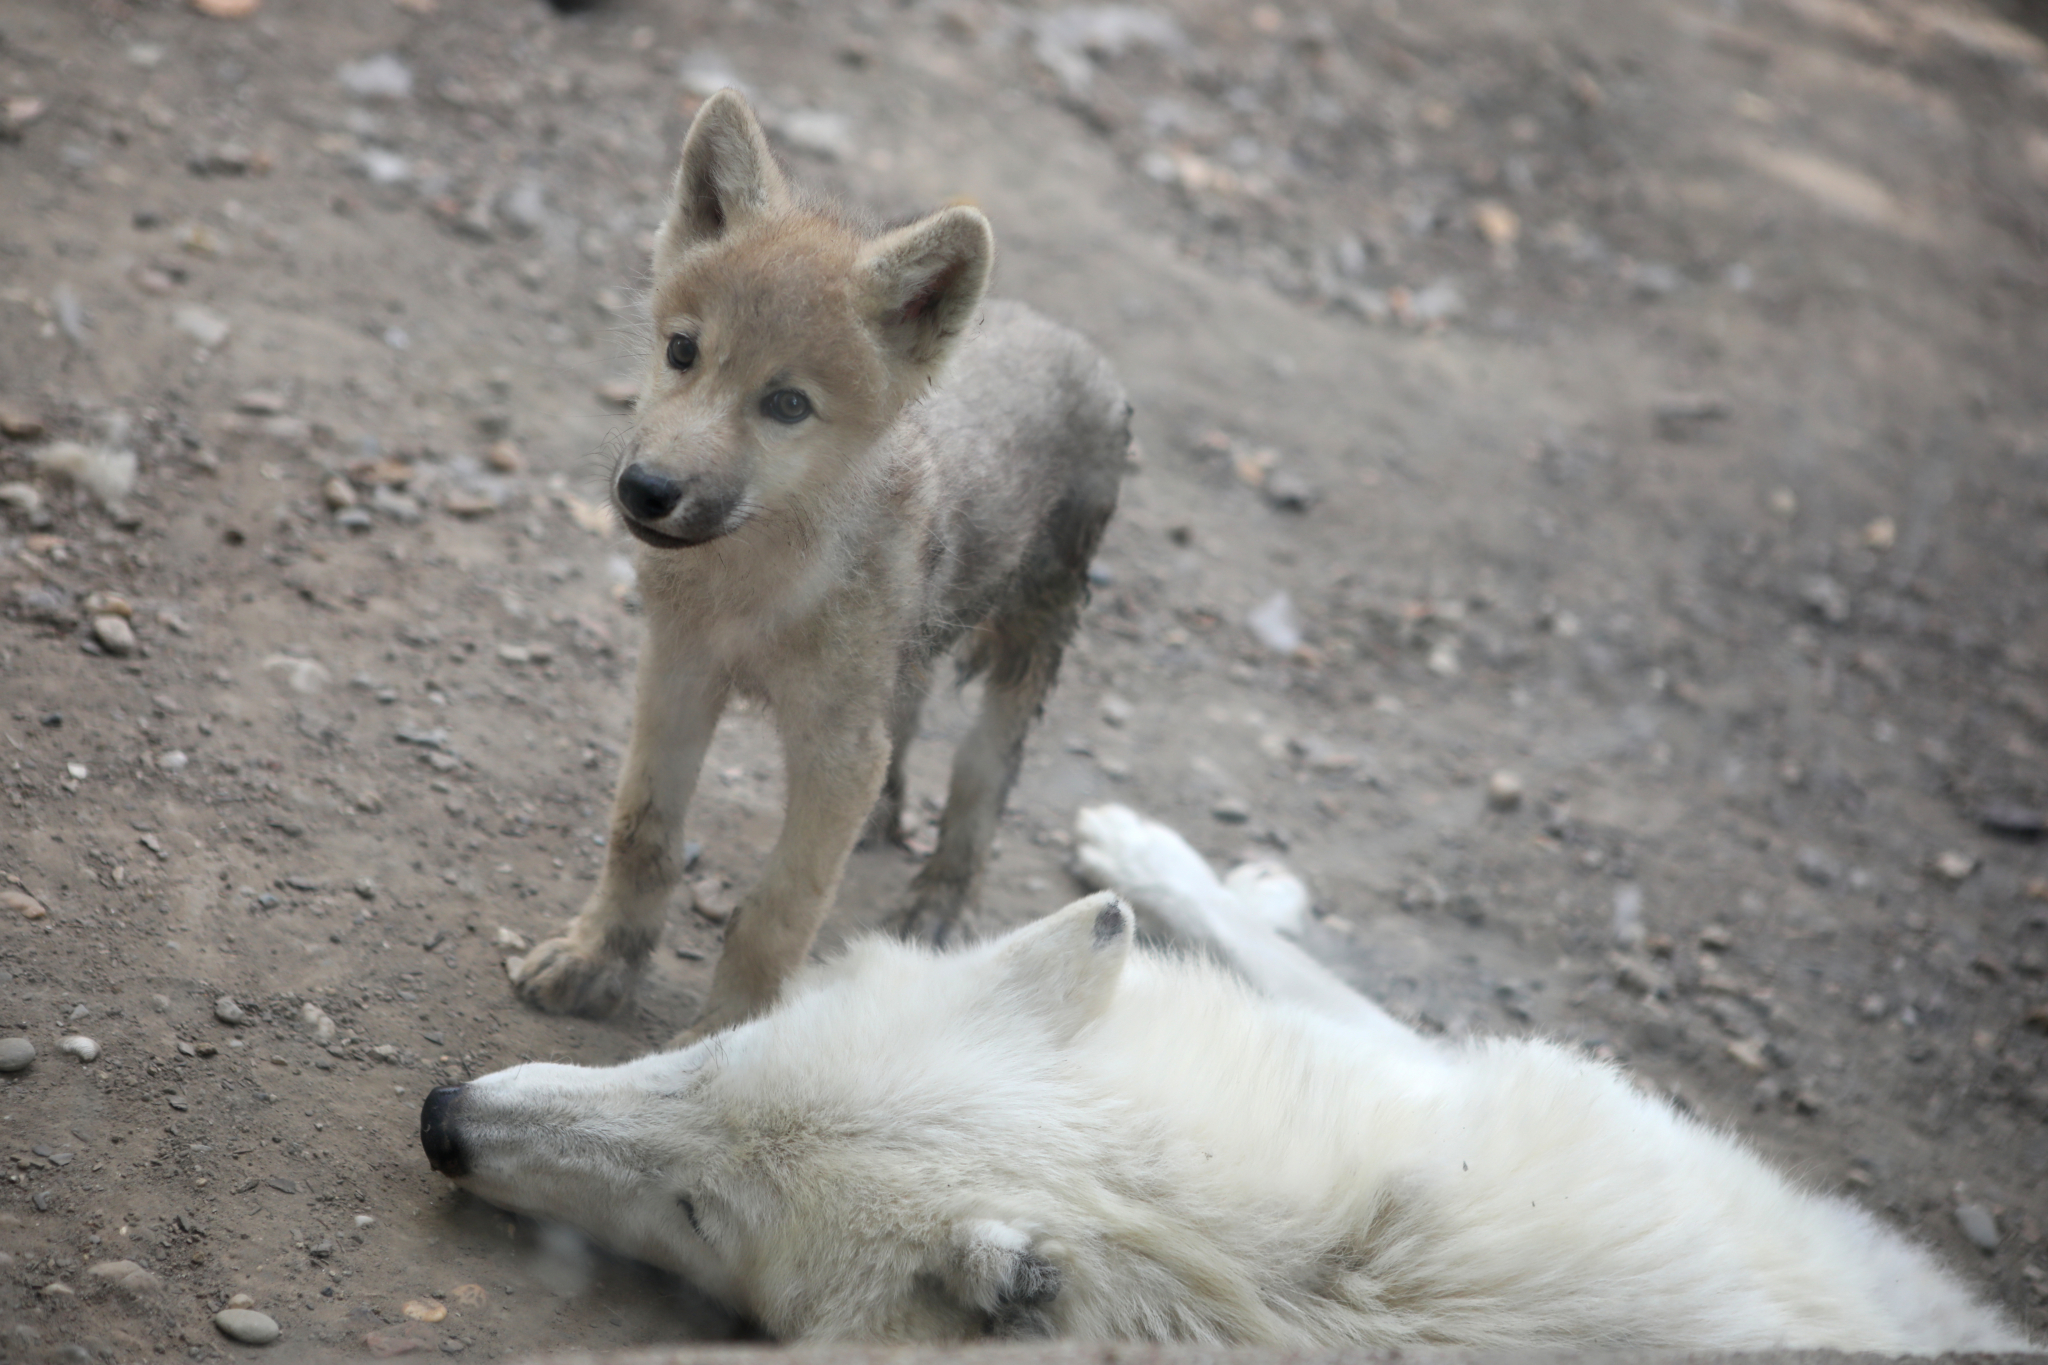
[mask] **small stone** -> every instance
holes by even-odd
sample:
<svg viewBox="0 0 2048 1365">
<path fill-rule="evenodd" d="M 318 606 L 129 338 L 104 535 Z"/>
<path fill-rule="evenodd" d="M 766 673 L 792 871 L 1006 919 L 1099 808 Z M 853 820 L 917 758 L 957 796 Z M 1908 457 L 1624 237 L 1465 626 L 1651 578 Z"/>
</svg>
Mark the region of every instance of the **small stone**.
<svg viewBox="0 0 2048 1365">
<path fill-rule="evenodd" d="M 1952 884 L 1959 884 L 1970 877 L 1978 868 L 1978 860 L 1971 854 L 1954 850 L 1940 852 L 1933 860 L 1932 869 L 1939 878 Z"/>
<path fill-rule="evenodd" d="M 158 756 L 155 763 L 159 769 L 167 773 L 174 774 L 184 771 L 189 763 L 189 757 L 183 750 L 170 750 Z"/>
<path fill-rule="evenodd" d="M 1261 486 L 1261 491 L 1269 505 L 1278 511 L 1300 514 L 1310 511 L 1321 499 L 1321 491 L 1300 475 L 1288 470 L 1275 468 L 1268 473 Z"/>
<path fill-rule="evenodd" d="M 1522 780 L 1516 773 L 1504 769 L 1493 772 L 1487 781 L 1486 796 L 1488 807 L 1499 812 L 1513 811 L 1521 805 L 1524 792 Z"/>
<path fill-rule="evenodd" d="M 466 1344 L 461 1338 L 449 1337 L 442 1340 L 440 1348 L 443 1353 L 451 1355 L 458 1354 L 465 1349 Z"/>
<path fill-rule="evenodd" d="M 91 624 L 92 637 L 105 652 L 116 657 L 126 657 L 133 654 L 138 646 L 137 638 L 127 619 L 114 613 L 93 617 Z"/>
<path fill-rule="evenodd" d="M 82 1063 L 91 1063 L 99 1057 L 101 1049 L 97 1041 L 85 1035 L 72 1035 L 61 1038 L 58 1043 L 58 1050 L 75 1057 Z"/>
<path fill-rule="evenodd" d="M 132 1294 L 144 1294 L 160 1288 L 162 1282 L 156 1275 L 131 1260 L 122 1259 L 97 1262 L 87 1268 L 86 1274 L 108 1282 Z"/>
<path fill-rule="evenodd" d="M 413 73 L 400 59 L 389 53 L 380 53 L 362 60 L 345 64 L 338 69 L 337 77 L 349 93 L 362 98 L 396 100 L 409 99 L 413 90 Z"/>
<path fill-rule="evenodd" d="M 36 1055 L 36 1050 L 30 1039 L 19 1037 L 0 1039 L 0 1073 L 21 1071 L 32 1063 Z"/>
<path fill-rule="evenodd" d="M 1986 1254 L 1996 1251 L 2002 1237 L 1995 1216 L 1982 1205 L 1974 1203 L 1958 1205 L 1953 1212 L 1958 1225 L 1968 1239 Z"/>
<path fill-rule="evenodd" d="M 216 1018 L 221 1022 L 232 1025 L 238 1025 L 246 1021 L 247 1017 L 246 1011 L 230 995 L 223 995 L 215 1001 L 213 1011 Z"/>
<path fill-rule="evenodd" d="M 1114 694 L 1105 694 L 1100 703 L 1100 715 L 1105 724 L 1118 728 L 1125 727 L 1134 715 L 1135 709 L 1134 704 L 1122 697 Z"/>
<path fill-rule="evenodd" d="M 1875 1022 L 1884 1018 L 1889 1011 L 1889 1003 L 1884 996 L 1872 993 L 1863 997 L 1859 1003 L 1858 1010 L 1860 1017 L 1866 1021 Z"/>
<path fill-rule="evenodd" d="M 1644 900 L 1640 887 L 1632 883 L 1625 883 L 1615 889 L 1612 905 L 1612 924 L 1614 941 L 1623 948 L 1632 949 L 1641 947 L 1646 940 L 1647 932 L 1643 914 Z"/>
<path fill-rule="evenodd" d="M 458 490 L 447 493 L 443 501 L 443 508 L 450 514 L 460 518 L 471 519 L 487 515 L 498 510 L 500 501 L 485 493 Z"/>
<path fill-rule="evenodd" d="M 436 1323 L 442 1321 L 447 1315 L 447 1310 L 444 1304 L 431 1299 L 414 1299 L 406 1302 L 401 1310 L 408 1319 L 428 1323 Z"/>
<path fill-rule="evenodd" d="M 321 487 L 322 498 L 329 509 L 336 512 L 355 507 L 359 501 L 353 487 L 347 479 L 340 475 L 334 475 L 325 480 Z"/>
<path fill-rule="evenodd" d="M 389 1063 L 396 1064 L 400 1059 L 401 1054 L 398 1048 L 390 1044 L 381 1044 L 370 1048 L 370 1054 L 377 1059 Z"/>
<path fill-rule="evenodd" d="M 10 890 L 0 891 L 0 910 L 19 914 L 23 919 L 38 920 L 47 916 L 47 908 L 38 900 L 24 891 Z"/>
<path fill-rule="evenodd" d="M 373 1358 L 392 1358 L 429 1349 L 429 1343 L 399 1333 L 371 1332 L 364 1337 L 364 1345 Z"/>
<path fill-rule="evenodd" d="M 250 1309 L 255 1307 L 255 1300 L 251 1295 L 245 1292 L 238 1292 L 230 1297 L 224 1306 L 233 1309 Z"/>
<path fill-rule="evenodd" d="M 1895 547 L 1897 540 L 1897 527 L 1894 519 L 1888 516 L 1879 516 L 1863 527 L 1862 538 L 1865 546 L 1875 551 L 1886 552 Z"/>
<path fill-rule="evenodd" d="M 531 944 L 526 937 L 505 926 L 498 926 L 494 941 L 498 948 L 516 952 L 524 952 L 530 950 Z"/>
<path fill-rule="evenodd" d="M 1766 1041 L 1760 1038 L 1740 1038 L 1726 1044 L 1727 1053 L 1749 1071 L 1760 1072 L 1768 1070 L 1771 1064 L 1766 1054 Z"/>
<path fill-rule="evenodd" d="M 44 420 L 39 414 L 12 401 L 0 400 L 0 435 L 23 440 L 39 439 L 45 432 Z"/>
<path fill-rule="evenodd" d="M 332 1018 L 319 1006 L 309 1001 L 303 1004 L 300 1013 L 301 1023 L 312 1032 L 315 1043 L 325 1047 L 334 1040 L 338 1030 Z"/>
<path fill-rule="evenodd" d="M 1252 809 L 1244 799 L 1235 797 L 1225 797 L 1215 802 L 1210 809 L 1211 816 L 1220 822 L 1228 824 L 1243 824 L 1249 821 Z"/>
<path fill-rule="evenodd" d="M 1246 626 L 1259 642 L 1274 653 L 1285 655 L 1294 653 L 1304 642 L 1290 594 L 1281 589 L 1246 615 Z"/>
<path fill-rule="evenodd" d="M 525 458 L 519 447 L 512 440 L 502 439 L 493 443 L 486 451 L 485 460 L 492 469 L 501 473 L 514 474 L 522 473 L 526 466 Z"/>
<path fill-rule="evenodd" d="M 232 328 L 228 320 L 217 313 L 201 305 L 188 303 L 179 306 L 173 313 L 173 327 L 208 350 L 216 348 L 229 338 Z"/>
<path fill-rule="evenodd" d="M 358 1229 L 370 1227 L 375 1224 L 376 1220 L 374 1216 L 366 1214 L 358 1214 L 353 1216 L 355 1225 Z"/>
<path fill-rule="evenodd" d="M 215 1314 L 214 1322 L 219 1331 L 230 1338 L 250 1345 L 265 1345 L 277 1340 L 282 1331 L 274 1319 L 252 1309 L 230 1308 Z"/>
<path fill-rule="evenodd" d="M 192 6 L 198 12 L 209 17 L 229 20 L 246 18 L 260 8 L 261 0 L 191 0 Z"/>
</svg>

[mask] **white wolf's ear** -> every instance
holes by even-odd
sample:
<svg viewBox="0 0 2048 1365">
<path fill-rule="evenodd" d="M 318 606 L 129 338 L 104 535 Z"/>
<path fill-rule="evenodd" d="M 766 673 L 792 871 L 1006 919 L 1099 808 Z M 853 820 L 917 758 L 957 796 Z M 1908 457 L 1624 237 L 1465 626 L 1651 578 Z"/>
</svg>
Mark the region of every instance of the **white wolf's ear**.
<svg viewBox="0 0 2048 1365">
<path fill-rule="evenodd" d="M 1134 936 L 1132 913 L 1115 893 L 1101 891 L 1014 932 L 999 942 L 996 958 L 1001 975 L 999 989 L 1017 1007 L 1045 1021 L 1061 1046 L 1104 1011 L 1113 996 Z"/>
<path fill-rule="evenodd" d="M 1004 1337 L 1050 1337 L 1054 1327 L 1047 1310 L 1062 1288 L 1060 1269 L 1032 1249 L 1030 1238 L 1016 1227 L 994 1220 L 979 1220 L 956 1226 L 940 1276 L 954 1296 L 986 1317 L 989 1334 Z"/>
<path fill-rule="evenodd" d="M 657 252 L 678 253 L 719 238 L 734 226 L 787 207 L 791 193 L 747 100 L 735 90 L 726 89 L 715 93 L 698 111 L 685 138 L 672 194 L 672 204 L 657 240 Z"/>
<path fill-rule="evenodd" d="M 993 261 L 993 232 L 986 218 L 974 208 L 959 206 L 939 211 L 867 244 L 860 263 L 867 280 L 868 313 L 885 346 L 912 366 L 928 368 L 937 364 L 972 318 L 986 288 Z"/>
</svg>

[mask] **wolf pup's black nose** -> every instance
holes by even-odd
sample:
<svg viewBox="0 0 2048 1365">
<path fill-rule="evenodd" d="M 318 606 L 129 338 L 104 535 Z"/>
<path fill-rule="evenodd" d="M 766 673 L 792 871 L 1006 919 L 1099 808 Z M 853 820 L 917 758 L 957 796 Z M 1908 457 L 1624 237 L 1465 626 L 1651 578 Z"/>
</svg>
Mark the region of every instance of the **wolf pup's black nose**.
<svg viewBox="0 0 2048 1365">
<path fill-rule="evenodd" d="M 616 481 L 616 495 L 621 508 L 630 516 L 641 522 L 659 521 L 673 511 L 683 497 L 683 485 L 635 461 L 620 472 Z"/>
<path fill-rule="evenodd" d="M 456 1085 L 434 1088 L 426 1097 L 421 1114 L 421 1142 L 431 1166 L 437 1171 L 452 1178 L 462 1176 L 467 1168 L 463 1153 L 452 1124 L 452 1110 L 464 1087 Z"/>
</svg>

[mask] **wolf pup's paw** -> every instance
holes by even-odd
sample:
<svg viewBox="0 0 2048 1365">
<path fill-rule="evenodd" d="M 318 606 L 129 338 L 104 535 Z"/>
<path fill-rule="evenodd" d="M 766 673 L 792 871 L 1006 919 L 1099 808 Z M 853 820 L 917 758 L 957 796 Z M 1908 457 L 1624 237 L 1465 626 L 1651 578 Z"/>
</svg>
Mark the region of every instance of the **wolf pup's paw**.
<svg viewBox="0 0 2048 1365">
<path fill-rule="evenodd" d="M 959 897 L 931 892 L 915 895 L 909 904 L 889 917 L 885 924 L 888 929 L 907 942 L 922 943 L 935 948 L 944 948 L 965 939 Z"/>
<path fill-rule="evenodd" d="M 543 941 L 523 958 L 507 959 L 506 966 L 516 994 L 527 1003 L 547 1013 L 600 1017 L 611 1015 L 632 994 L 643 971 L 644 961 L 593 953 L 567 936 Z"/>
</svg>

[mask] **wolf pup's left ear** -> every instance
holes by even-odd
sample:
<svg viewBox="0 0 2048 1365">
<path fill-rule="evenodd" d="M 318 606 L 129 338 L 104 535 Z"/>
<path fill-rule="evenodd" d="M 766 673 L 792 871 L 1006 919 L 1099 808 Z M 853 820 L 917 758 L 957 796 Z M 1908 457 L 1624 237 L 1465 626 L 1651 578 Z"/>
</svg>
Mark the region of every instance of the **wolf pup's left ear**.
<svg viewBox="0 0 2048 1365">
<path fill-rule="evenodd" d="M 993 232 L 986 218 L 974 208 L 959 206 L 942 210 L 875 240 L 864 250 L 860 266 L 866 276 L 870 318 L 885 346 L 910 365 L 927 370 L 942 360 L 981 302 L 993 262 Z"/>
<path fill-rule="evenodd" d="M 1112 892 L 1097 892 L 1010 934 L 996 944 L 995 959 L 1000 977 L 995 989 L 1019 1010 L 1043 1021 L 1057 1044 L 1064 1046 L 1087 1024 L 1100 1016 L 1110 1003 L 1134 938 L 1133 918 L 1128 906 Z"/>
<path fill-rule="evenodd" d="M 720 238 L 735 227 L 789 206 L 790 192 L 757 119 L 743 96 L 733 89 L 719 90 L 699 109 L 686 136 L 673 189 L 671 208 L 657 238 L 657 257 L 680 253 Z"/>
<path fill-rule="evenodd" d="M 1030 1237 L 1011 1225 L 993 1220 L 979 1220 L 956 1227 L 940 1277 L 960 1300 L 984 1315 L 990 1335 L 1001 1337 L 1050 1337 L 1055 1331 L 1048 1310 L 1062 1288 L 1059 1268 L 1032 1248 Z"/>
</svg>

